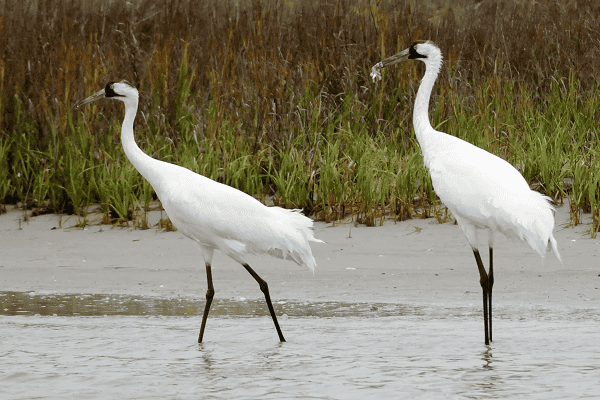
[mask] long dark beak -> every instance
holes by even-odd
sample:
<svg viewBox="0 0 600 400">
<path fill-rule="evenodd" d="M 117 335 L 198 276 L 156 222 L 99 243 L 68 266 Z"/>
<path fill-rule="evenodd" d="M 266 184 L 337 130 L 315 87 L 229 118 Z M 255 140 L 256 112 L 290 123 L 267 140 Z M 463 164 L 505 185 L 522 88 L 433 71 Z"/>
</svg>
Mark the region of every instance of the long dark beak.
<svg viewBox="0 0 600 400">
<path fill-rule="evenodd" d="M 84 105 L 101 99 L 106 97 L 105 96 L 105 89 L 103 89 L 84 99 L 79 101 L 75 104 L 74 108 L 79 108 Z"/>
<path fill-rule="evenodd" d="M 375 81 L 381 80 L 381 69 L 385 68 L 398 63 L 403 62 L 408 60 L 410 47 L 398 53 L 389 57 L 374 65 L 371 72 L 371 78 Z"/>
<path fill-rule="evenodd" d="M 409 52 L 410 48 L 408 48 L 395 55 L 389 57 L 381 61 L 382 66 L 383 68 L 388 67 L 392 65 L 397 64 L 401 62 L 407 61 L 409 56 Z"/>
</svg>

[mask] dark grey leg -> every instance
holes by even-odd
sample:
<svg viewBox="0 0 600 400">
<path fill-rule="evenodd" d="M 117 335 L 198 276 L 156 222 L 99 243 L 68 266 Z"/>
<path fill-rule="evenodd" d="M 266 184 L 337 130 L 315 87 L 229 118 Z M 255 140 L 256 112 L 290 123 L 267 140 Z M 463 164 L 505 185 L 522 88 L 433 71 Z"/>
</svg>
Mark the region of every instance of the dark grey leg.
<svg viewBox="0 0 600 400">
<path fill-rule="evenodd" d="M 198 340 L 198 343 L 202 343 L 202 341 L 207 319 L 212 301 L 214 294 L 214 289 L 212 279 L 211 265 L 207 262 L 206 267 L 208 289 L 206 293 L 206 302 L 202 322 Z"/>
<path fill-rule="evenodd" d="M 492 289 L 494 281 L 493 272 L 493 249 L 491 246 L 489 249 L 489 264 L 488 285 L 488 289 L 489 311 L 489 340 L 492 341 Z"/>
<path fill-rule="evenodd" d="M 272 305 L 269 292 L 267 283 L 247 264 L 242 264 L 246 269 L 254 278 L 258 283 L 260 288 L 263 293 L 272 318 L 274 323 L 281 342 L 285 342 L 285 339 L 282 333 L 278 323 L 277 318 Z"/>
<path fill-rule="evenodd" d="M 480 275 L 480 284 L 482 288 L 483 296 L 484 325 L 485 335 L 485 344 L 489 346 L 489 334 L 488 329 L 489 325 L 488 312 L 488 276 L 483 265 L 480 255 L 478 250 L 474 249 L 473 251 L 475 256 L 479 271 Z"/>
</svg>

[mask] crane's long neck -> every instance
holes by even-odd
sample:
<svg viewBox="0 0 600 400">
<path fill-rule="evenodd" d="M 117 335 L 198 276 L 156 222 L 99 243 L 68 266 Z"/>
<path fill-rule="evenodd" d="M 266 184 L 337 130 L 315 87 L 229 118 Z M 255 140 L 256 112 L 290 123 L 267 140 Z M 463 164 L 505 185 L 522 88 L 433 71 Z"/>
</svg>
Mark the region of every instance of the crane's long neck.
<svg viewBox="0 0 600 400">
<path fill-rule="evenodd" d="M 148 180 L 153 187 L 158 183 L 155 178 L 157 169 L 156 166 L 161 162 L 152 158 L 142 151 L 137 145 L 135 141 L 133 127 L 138 105 L 138 99 L 128 99 L 124 101 L 125 105 L 125 117 L 122 125 L 121 136 L 122 145 L 126 155 L 130 161 L 143 177 Z"/>
<path fill-rule="evenodd" d="M 429 139 L 437 132 L 432 127 L 429 118 L 429 104 L 432 90 L 438 75 L 442 62 L 441 54 L 436 57 L 431 57 L 425 62 L 426 66 L 426 70 L 418 90 L 414 106 L 413 117 L 413 124 L 417 138 L 424 154 L 426 153 L 431 142 Z"/>
</svg>

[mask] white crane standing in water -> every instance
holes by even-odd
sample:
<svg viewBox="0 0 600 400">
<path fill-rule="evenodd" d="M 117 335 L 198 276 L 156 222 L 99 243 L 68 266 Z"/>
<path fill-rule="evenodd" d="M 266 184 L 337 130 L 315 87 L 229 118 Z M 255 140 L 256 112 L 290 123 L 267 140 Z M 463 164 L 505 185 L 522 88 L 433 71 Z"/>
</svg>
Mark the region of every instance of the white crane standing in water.
<svg viewBox="0 0 600 400">
<path fill-rule="evenodd" d="M 108 83 L 105 88 L 75 104 L 77 108 L 103 98 L 113 98 L 125 103 L 125 117 L 122 125 L 121 138 L 124 151 L 134 166 L 153 187 L 169 217 L 176 228 L 199 245 L 205 262 L 208 286 L 206 301 L 198 342 L 202 342 L 205 327 L 214 293 L 211 268 L 212 257 L 215 249 L 219 250 L 244 266 L 258 283 L 263 294 L 281 342 L 285 342 L 272 305 L 267 283 L 247 264 L 245 254 L 266 253 L 276 257 L 293 261 L 300 265 L 307 265 L 313 272 L 316 265 L 309 242 L 323 242 L 313 237 L 313 221 L 296 210 L 288 210 L 278 207 L 267 207 L 254 198 L 234 188 L 214 181 L 183 167 L 153 159 L 142 151 L 135 142 L 133 128 L 138 106 L 138 90 L 125 81 Z"/>
<path fill-rule="evenodd" d="M 435 192 L 452 213 L 471 246 L 478 266 L 483 294 L 483 308 L 486 346 L 492 339 L 492 301 L 494 232 L 501 232 L 509 237 L 527 241 L 530 245 L 543 259 L 550 247 L 562 263 L 553 233 L 554 223 L 553 208 L 549 202 L 549 198 L 531 189 L 520 173 L 506 161 L 461 139 L 433 129 L 429 121 L 428 110 L 431 92 L 442 64 L 441 50 L 431 41 L 414 43 L 407 49 L 376 64 L 372 69 L 371 77 L 375 80 L 381 79 L 380 69 L 411 59 L 419 60 L 425 63 L 426 70 L 418 91 L 414 106 L 413 119 L 414 129 L 423 154 L 424 163 L 429 170 Z M 485 269 L 478 248 L 477 235 L 479 230 L 488 231 L 489 263 L 489 274 Z"/>
</svg>

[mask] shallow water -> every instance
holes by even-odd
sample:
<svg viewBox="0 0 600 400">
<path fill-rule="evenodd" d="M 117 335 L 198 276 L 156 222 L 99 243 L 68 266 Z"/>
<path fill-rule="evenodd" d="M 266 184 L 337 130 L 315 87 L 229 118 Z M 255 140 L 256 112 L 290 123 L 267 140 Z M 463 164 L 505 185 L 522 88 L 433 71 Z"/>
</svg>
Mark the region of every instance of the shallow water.
<svg viewBox="0 0 600 400">
<path fill-rule="evenodd" d="M 215 301 L 208 321 L 204 344 L 196 343 L 203 303 L 185 300 L 106 295 L 59 296 L 0 292 L 0 376 L 0 397 L 4 399 L 124 398 L 133 399 L 174 398 L 257 399 L 474 398 L 597 398 L 600 391 L 600 318 L 595 310 L 578 309 L 564 310 L 539 309 L 499 310 L 494 317 L 494 341 L 491 346 L 484 346 L 479 310 L 465 308 L 435 309 L 429 306 L 375 303 L 309 302 L 281 301 L 274 303 L 287 343 L 280 343 L 262 300 L 235 299 Z"/>
</svg>

